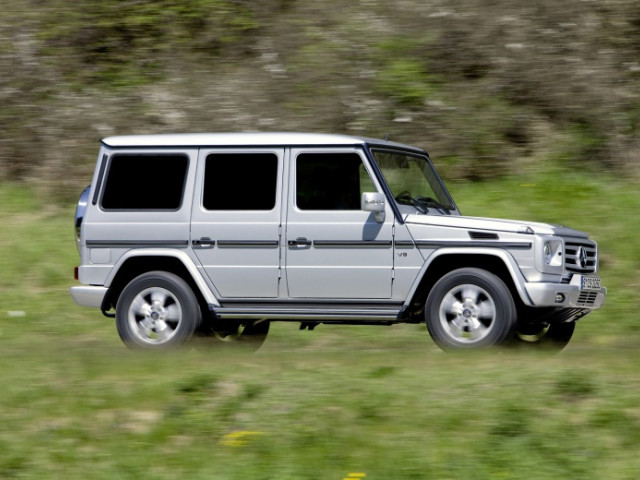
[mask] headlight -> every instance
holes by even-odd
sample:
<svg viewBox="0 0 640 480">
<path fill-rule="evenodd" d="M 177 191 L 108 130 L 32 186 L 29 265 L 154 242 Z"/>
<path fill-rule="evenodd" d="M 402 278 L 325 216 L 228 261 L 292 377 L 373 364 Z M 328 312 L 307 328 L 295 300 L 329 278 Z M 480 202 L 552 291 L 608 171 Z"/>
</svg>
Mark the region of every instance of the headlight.
<svg viewBox="0 0 640 480">
<path fill-rule="evenodd" d="M 558 240 L 549 240 L 544 243 L 543 249 L 544 261 L 546 265 L 551 266 L 562 266 L 562 242 Z"/>
</svg>

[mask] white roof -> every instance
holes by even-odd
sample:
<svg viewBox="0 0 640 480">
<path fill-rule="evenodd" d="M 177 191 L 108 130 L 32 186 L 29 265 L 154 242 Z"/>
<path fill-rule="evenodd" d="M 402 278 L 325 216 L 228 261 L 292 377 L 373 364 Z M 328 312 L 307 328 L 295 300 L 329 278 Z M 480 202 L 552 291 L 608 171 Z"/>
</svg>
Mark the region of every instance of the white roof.
<svg viewBox="0 0 640 480">
<path fill-rule="evenodd" d="M 116 148 L 139 147 L 178 147 L 221 146 L 263 146 L 290 145 L 303 146 L 307 145 L 320 146 L 339 146 L 371 144 L 422 151 L 419 148 L 394 142 L 371 138 L 331 134 L 284 132 L 253 132 L 251 133 L 199 133 L 114 136 L 105 138 L 101 142 L 107 146 Z"/>
</svg>

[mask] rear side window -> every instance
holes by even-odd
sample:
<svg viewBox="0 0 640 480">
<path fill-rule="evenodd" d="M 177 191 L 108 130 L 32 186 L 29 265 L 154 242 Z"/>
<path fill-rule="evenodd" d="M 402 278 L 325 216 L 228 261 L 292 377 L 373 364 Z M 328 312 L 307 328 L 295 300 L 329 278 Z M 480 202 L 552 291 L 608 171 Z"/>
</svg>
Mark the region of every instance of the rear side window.
<svg viewBox="0 0 640 480">
<path fill-rule="evenodd" d="M 116 154 L 111 159 L 107 175 L 104 194 L 102 200 L 102 208 L 112 210 L 177 210 L 181 207 L 189 161 L 187 155 Z"/>
<path fill-rule="evenodd" d="M 276 154 L 270 153 L 215 153 L 207 156 L 205 170 L 203 203 L 204 208 L 208 210 L 271 210 L 275 207 L 276 201 L 278 158 Z"/>
</svg>

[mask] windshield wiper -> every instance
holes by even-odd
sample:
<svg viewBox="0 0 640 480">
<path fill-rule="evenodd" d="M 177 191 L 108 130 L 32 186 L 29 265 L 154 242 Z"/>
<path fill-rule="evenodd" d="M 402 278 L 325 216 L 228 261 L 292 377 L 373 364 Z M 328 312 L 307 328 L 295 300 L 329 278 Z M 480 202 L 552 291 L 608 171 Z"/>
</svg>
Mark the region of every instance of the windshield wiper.
<svg viewBox="0 0 640 480">
<path fill-rule="evenodd" d="M 435 208 L 439 212 L 446 215 L 450 215 L 450 211 L 436 200 L 430 197 L 420 196 L 416 198 L 412 197 L 410 192 L 407 191 L 403 191 L 395 197 L 398 203 L 414 206 L 421 214 L 428 214 L 428 207 Z"/>
<path fill-rule="evenodd" d="M 428 207 L 433 207 L 437 209 L 441 213 L 448 215 L 450 214 L 450 211 L 440 203 L 434 199 L 430 197 L 418 197 L 414 200 L 417 202 Z"/>
<path fill-rule="evenodd" d="M 403 191 L 395 197 L 396 201 L 401 204 L 410 205 L 415 207 L 420 213 L 425 214 L 427 213 L 427 210 L 424 208 L 419 200 L 412 197 L 410 192 L 406 191 Z"/>
</svg>

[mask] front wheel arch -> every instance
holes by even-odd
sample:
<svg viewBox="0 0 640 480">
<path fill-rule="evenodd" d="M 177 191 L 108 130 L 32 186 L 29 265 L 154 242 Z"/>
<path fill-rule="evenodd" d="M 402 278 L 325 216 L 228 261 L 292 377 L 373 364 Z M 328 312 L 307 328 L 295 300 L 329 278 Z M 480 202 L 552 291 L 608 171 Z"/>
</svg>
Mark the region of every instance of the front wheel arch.
<svg viewBox="0 0 640 480">
<path fill-rule="evenodd" d="M 495 254 L 471 252 L 467 253 L 445 253 L 432 260 L 421 275 L 418 285 L 414 287 L 409 304 L 408 311 L 422 318 L 424 305 L 434 285 L 443 277 L 452 271 L 464 268 L 474 268 L 487 271 L 497 276 L 505 283 L 518 307 L 525 305 L 516 286 L 512 275 L 503 258 Z"/>
</svg>

